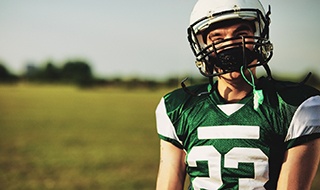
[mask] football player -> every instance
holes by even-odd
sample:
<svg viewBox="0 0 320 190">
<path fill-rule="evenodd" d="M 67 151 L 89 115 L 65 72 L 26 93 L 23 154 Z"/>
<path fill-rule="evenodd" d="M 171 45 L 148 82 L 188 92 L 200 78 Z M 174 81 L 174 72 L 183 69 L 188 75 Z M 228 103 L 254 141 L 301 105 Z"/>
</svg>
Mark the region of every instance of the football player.
<svg viewBox="0 0 320 190">
<path fill-rule="evenodd" d="M 228 189 L 276 189 L 303 190 L 310 189 L 319 164 L 320 154 L 320 95 L 319 91 L 302 83 L 281 82 L 273 79 L 267 62 L 272 58 L 273 46 L 269 39 L 270 10 L 266 13 L 260 2 L 256 0 L 199 0 L 192 11 L 190 25 L 188 29 L 188 39 L 196 59 L 196 65 L 204 76 L 208 77 L 208 84 L 204 84 L 188 87 L 182 82 L 182 88 L 169 93 L 162 98 L 156 110 L 157 129 L 160 139 L 160 162 L 157 183 L 157 190 L 178 190 L 184 188 L 185 176 L 189 175 L 190 182 L 189 189 L 199 190 Z M 256 78 L 256 69 L 259 65 L 266 69 L 266 77 Z"/>
</svg>

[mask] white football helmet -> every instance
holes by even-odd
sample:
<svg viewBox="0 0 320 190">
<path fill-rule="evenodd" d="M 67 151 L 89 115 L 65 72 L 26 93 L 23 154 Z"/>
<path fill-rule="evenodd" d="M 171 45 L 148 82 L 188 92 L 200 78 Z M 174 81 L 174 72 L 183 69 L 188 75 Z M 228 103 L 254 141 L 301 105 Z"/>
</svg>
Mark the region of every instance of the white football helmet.
<svg viewBox="0 0 320 190">
<path fill-rule="evenodd" d="M 241 67 L 248 68 L 263 65 L 266 69 L 269 76 L 270 68 L 266 65 L 272 56 L 273 46 L 269 40 L 270 6 L 267 15 L 264 10 L 264 9 L 259 0 L 198 0 L 192 12 L 190 20 L 190 26 L 188 29 L 188 39 L 193 52 L 196 58 L 196 65 L 204 76 L 211 77 L 217 76 L 222 74 L 240 70 Z M 227 48 L 219 42 L 211 44 L 205 44 L 205 33 L 219 23 L 232 20 L 234 19 L 248 21 L 254 27 L 254 36 L 243 36 L 226 39 L 223 40 L 224 43 L 229 40 L 237 44 L 232 44 L 232 48 Z M 248 44 L 252 45 L 254 50 L 249 50 L 246 46 Z M 257 60 L 258 63 L 248 66 L 253 60 Z M 219 68 L 220 72 L 216 69 Z"/>
</svg>

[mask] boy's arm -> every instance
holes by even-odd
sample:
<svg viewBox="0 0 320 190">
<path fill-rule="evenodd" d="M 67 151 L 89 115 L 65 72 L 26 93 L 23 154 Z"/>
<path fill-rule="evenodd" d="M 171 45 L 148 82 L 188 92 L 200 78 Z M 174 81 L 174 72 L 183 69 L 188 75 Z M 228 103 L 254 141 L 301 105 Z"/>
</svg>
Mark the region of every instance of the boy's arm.
<svg viewBox="0 0 320 190">
<path fill-rule="evenodd" d="M 320 139 L 317 139 L 290 149 L 286 152 L 284 160 L 280 173 L 277 189 L 282 190 L 286 189 L 295 190 L 308 190 L 311 188 L 312 182 L 316 174 L 320 159 Z"/>
<path fill-rule="evenodd" d="M 184 150 L 180 149 L 172 144 L 163 140 L 160 140 L 160 162 L 156 188 L 158 190 L 183 190 L 184 183 L 186 174 L 185 155 L 185 154 Z"/>
</svg>

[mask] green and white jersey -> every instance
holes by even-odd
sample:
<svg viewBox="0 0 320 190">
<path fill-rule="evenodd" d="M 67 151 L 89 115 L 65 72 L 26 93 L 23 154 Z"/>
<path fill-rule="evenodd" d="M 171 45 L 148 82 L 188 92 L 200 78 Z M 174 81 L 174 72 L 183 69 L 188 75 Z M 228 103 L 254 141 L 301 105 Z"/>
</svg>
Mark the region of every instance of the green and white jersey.
<svg viewBox="0 0 320 190">
<path fill-rule="evenodd" d="M 161 100 L 156 110 L 157 130 L 160 138 L 171 143 L 180 148 L 185 150 L 186 154 L 187 173 L 190 177 L 190 185 L 189 189 L 202 190 L 225 189 L 275 189 L 285 150 L 320 137 L 320 96 L 317 90 L 303 87 L 309 91 L 305 92 L 298 88 L 280 90 L 281 92 L 267 88 L 263 89 L 264 100 L 256 109 L 254 103 L 254 97 L 253 92 L 237 103 L 226 103 L 216 90 L 211 94 L 198 97 L 191 96 L 180 89 L 165 95 Z M 191 88 L 196 92 L 207 91 L 208 85 L 199 85 Z"/>
</svg>

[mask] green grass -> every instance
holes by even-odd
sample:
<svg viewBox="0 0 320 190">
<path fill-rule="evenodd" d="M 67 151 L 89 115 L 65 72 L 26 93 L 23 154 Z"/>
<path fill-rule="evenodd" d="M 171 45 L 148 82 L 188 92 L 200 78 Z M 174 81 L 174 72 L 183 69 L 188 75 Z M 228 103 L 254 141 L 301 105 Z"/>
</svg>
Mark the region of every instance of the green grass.
<svg viewBox="0 0 320 190">
<path fill-rule="evenodd" d="M 70 87 L 52 86 L 20 86 L 0 86 L 0 125 L 1 129 L 0 140 L 0 189 L 129 189 L 154 189 L 158 163 L 158 139 L 155 127 L 154 110 L 163 92 L 110 90 L 106 89 L 84 90 Z"/>
<path fill-rule="evenodd" d="M 154 111 L 161 97 L 167 90 L 154 91 L 140 90 L 127 91 L 119 89 L 99 89 L 83 90 L 66 86 L 52 86 L 19 85 L 15 86 L 0 86 L 0 189 L 13 190 L 37 190 L 52 189 L 71 190 L 92 189 L 96 190 L 115 189 L 135 190 L 154 189 L 159 159 L 159 140 L 156 133 Z M 320 187 L 319 173 L 313 188 Z"/>
</svg>

